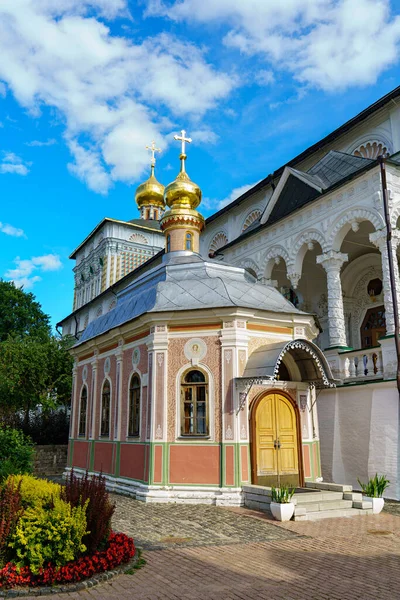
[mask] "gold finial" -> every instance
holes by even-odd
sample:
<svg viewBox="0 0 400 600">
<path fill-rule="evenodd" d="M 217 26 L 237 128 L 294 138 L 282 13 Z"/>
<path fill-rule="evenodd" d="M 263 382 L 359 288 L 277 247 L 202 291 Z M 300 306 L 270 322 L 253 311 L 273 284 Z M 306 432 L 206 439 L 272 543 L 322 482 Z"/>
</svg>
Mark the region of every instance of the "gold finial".
<svg viewBox="0 0 400 600">
<path fill-rule="evenodd" d="M 155 141 L 153 139 L 151 146 L 147 146 L 145 147 L 146 149 L 151 151 L 151 155 L 152 155 L 151 160 L 151 164 L 154 168 L 156 160 L 155 157 L 155 152 L 161 152 L 161 149 L 156 147 Z"/>
</svg>

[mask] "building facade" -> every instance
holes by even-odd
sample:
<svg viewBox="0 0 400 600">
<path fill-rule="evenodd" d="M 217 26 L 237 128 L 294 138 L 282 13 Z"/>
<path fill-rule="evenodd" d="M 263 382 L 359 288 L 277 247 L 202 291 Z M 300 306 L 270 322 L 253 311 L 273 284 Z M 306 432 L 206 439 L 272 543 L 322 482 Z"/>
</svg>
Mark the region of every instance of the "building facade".
<svg viewBox="0 0 400 600">
<path fill-rule="evenodd" d="M 394 256 L 399 252 L 400 182 L 400 91 L 399 87 L 271 175 L 204 222 L 195 214 L 200 192 L 191 187 L 188 202 L 176 213 L 174 200 L 160 223 L 166 237 L 166 255 L 177 257 L 175 266 L 160 253 L 102 293 L 113 309 L 99 318 L 94 310 L 77 348 L 74 393 L 75 421 L 71 432 L 70 465 L 98 470 L 107 451 L 109 476 L 116 486 L 126 486 L 137 460 L 126 456 L 136 442 L 144 476 L 131 486 L 142 489 L 142 497 L 152 498 L 166 489 L 165 498 L 198 492 L 204 485 L 214 499 L 223 492 L 238 499 L 243 482 L 271 483 L 260 464 L 263 455 L 273 479 L 280 473 L 276 462 L 280 455 L 275 414 L 285 414 L 283 397 L 290 402 L 294 413 L 286 412 L 289 423 L 296 424 L 297 453 L 292 451 L 292 467 L 297 455 L 297 483 L 322 476 L 325 480 L 357 485 L 357 478 L 365 479 L 379 471 L 392 481 L 387 495 L 400 499 L 399 399 L 395 379 L 397 364 L 394 340 L 394 320 L 379 156 L 384 155 Z M 181 307 L 160 319 L 148 315 L 123 326 L 116 316 L 125 297 L 135 307 L 141 300 L 128 295 L 154 277 L 167 278 L 180 263 L 194 275 L 187 259 L 174 253 L 196 251 L 199 238 L 202 269 L 221 274 L 229 281 L 235 272 L 261 292 L 260 298 L 271 300 L 271 290 L 292 308 L 289 321 L 283 304 L 277 312 L 237 303 L 233 310 L 219 312 L 206 301 L 190 315 Z M 204 362 L 194 362 L 205 381 L 193 382 L 192 395 L 205 384 L 214 408 L 208 408 L 210 439 L 188 441 L 179 437 L 183 411 L 182 396 L 189 382 L 184 380 L 193 358 L 188 354 L 190 345 L 205 349 Z M 98 421 L 106 359 L 116 379 L 109 382 L 114 399 L 112 440 L 101 439 Z M 126 434 L 134 370 L 141 381 L 140 439 L 130 440 Z M 262 400 L 259 419 L 267 421 L 272 447 L 261 448 L 253 418 Z M 84 438 L 77 423 L 83 386 L 87 386 L 88 413 Z M 213 464 L 214 476 L 201 484 L 202 446 L 210 448 L 208 468 Z M 177 177 L 170 198 L 183 194 Z M 133 355 L 137 347 L 141 362 L 135 371 Z M 400 293 L 397 261 L 395 265 L 396 295 Z M 162 422 L 157 422 L 157 404 L 162 403 Z M 105 332 L 94 328 L 102 322 L 107 323 Z M 193 287 L 198 279 L 187 276 Z M 188 286 L 185 298 L 193 297 Z M 90 331 L 100 332 L 94 339 Z"/>
</svg>

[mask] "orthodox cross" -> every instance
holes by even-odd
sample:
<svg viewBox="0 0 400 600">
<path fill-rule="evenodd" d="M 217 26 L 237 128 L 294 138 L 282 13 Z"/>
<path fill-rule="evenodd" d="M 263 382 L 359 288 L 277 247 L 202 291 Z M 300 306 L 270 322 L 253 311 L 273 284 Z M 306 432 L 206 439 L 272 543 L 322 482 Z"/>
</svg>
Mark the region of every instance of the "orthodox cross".
<svg viewBox="0 0 400 600">
<path fill-rule="evenodd" d="M 187 154 L 185 152 L 185 143 L 191 143 L 192 141 L 192 139 L 190 138 L 186 138 L 186 132 L 185 130 L 181 130 L 181 135 L 182 136 L 174 135 L 174 139 L 177 140 L 181 141 L 181 154 L 183 155 Z"/>
<path fill-rule="evenodd" d="M 151 162 L 151 163 L 154 167 L 156 161 L 155 160 L 155 152 L 161 152 L 161 150 L 160 148 L 156 148 L 155 142 L 153 139 L 151 146 L 146 146 L 146 149 L 150 150 L 152 155 Z"/>
</svg>

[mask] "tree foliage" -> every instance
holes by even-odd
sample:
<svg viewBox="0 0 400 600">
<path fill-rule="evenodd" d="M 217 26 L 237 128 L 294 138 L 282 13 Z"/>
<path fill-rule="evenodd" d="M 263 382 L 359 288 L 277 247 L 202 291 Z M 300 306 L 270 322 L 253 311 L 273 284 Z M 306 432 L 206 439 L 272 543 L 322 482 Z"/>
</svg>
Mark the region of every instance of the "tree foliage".
<svg viewBox="0 0 400 600">
<path fill-rule="evenodd" d="M 19 424 L 21 410 L 24 415 L 25 430 L 29 430 L 28 425 L 31 412 L 39 406 L 46 412 L 61 406 L 67 407 L 70 403 L 72 380 L 72 359 L 68 351 L 73 342 L 71 336 L 60 339 L 52 335 L 48 316 L 44 313 L 32 294 L 15 287 L 13 283 L 0 281 L 0 415 L 3 422 Z"/>
<path fill-rule="evenodd" d="M 40 339 L 47 339 L 51 334 L 50 321 L 49 316 L 43 312 L 40 305 L 35 299 L 34 295 L 16 287 L 13 282 L 7 282 L 0 279 L 0 342 L 5 341 L 9 335 L 16 336 L 33 336 Z"/>
</svg>

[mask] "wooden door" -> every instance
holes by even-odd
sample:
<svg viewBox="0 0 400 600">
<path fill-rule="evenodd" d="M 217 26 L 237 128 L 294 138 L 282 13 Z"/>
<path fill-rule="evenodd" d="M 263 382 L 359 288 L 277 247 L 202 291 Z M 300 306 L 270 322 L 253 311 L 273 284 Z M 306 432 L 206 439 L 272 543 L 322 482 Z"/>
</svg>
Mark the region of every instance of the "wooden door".
<svg viewBox="0 0 400 600">
<path fill-rule="evenodd" d="M 253 463 L 254 483 L 267 486 L 277 486 L 284 484 L 298 485 L 300 480 L 299 467 L 299 455 L 296 412 L 289 399 L 279 393 L 267 394 L 261 399 L 256 408 L 253 439 L 256 447 L 253 452 Z"/>
<path fill-rule="evenodd" d="M 361 344 L 362 348 L 374 347 L 378 345 L 378 340 L 386 334 L 385 309 L 383 305 L 369 309 L 366 313 L 361 328 L 360 335 L 361 333 Z"/>
</svg>

